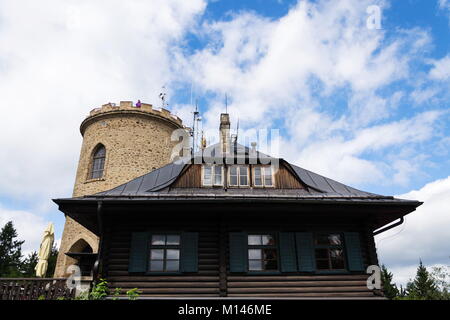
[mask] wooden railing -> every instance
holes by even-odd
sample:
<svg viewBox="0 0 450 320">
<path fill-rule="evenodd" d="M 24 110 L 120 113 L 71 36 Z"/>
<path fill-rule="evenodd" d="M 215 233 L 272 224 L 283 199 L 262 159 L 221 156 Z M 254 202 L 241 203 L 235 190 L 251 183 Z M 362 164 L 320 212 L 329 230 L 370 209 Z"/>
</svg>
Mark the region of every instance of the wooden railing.
<svg viewBox="0 0 450 320">
<path fill-rule="evenodd" d="M 66 299 L 74 298 L 76 290 L 67 288 L 66 283 L 66 279 L 60 278 L 0 278 L 0 300 L 36 300 L 43 299 L 47 300 Z"/>
</svg>

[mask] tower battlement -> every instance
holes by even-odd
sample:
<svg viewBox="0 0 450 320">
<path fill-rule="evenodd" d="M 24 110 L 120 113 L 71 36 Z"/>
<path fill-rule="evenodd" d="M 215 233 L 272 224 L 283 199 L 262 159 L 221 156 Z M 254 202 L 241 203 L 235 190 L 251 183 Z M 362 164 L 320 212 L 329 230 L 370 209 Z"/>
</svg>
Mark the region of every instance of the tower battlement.
<svg viewBox="0 0 450 320">
<path fill-rule="evenodd" d="M 182 121 L 179 117 L 173 114 L 169 110 L 162 108 L 154 108 L 152 104 L 142 103 L 140 107 L 136 106 L 132 101 L 121 101 L 118 105 L 115 103 L 111 103 L 103 104 L 101 107 L 92 109 L 89 114 L 82 123 L 80 127 L 81 134 L 84 134 L 85 128 L 91 123 L 104 115 L 117 115 L 129 113 L 140 114 L 143 116 L 151 116 L 172 122 L 176 127 L 184 128 Z"/>
</svg>

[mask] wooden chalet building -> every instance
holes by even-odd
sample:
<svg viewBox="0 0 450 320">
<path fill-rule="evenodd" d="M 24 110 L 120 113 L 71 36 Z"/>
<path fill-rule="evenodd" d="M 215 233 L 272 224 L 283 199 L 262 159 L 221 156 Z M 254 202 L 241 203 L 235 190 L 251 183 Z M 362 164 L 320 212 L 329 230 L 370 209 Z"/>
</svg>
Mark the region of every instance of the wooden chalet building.
<svg viewBox="0 0 450 320">
<path fill-rule="evenodd" d="M 362 191 L 314 173 L 281 159 L 276 159 L 236 143 L 230 143 L 232 152 L 228 150 L 224 139 L 219 143 L 209 147 L 187 161 L 171 163 L 108 191 L 78 198 L 56 199 L 60 210 L 99 236 L 100 241 L 98 254 L 91 254 L 97 262 L 98 276 L 106 279 L 111 287 L 126 290 L 138 287 L 142 297 L 362 297 L 377 297 L 382 293 L 369 290 L 366 285 L 366 267 L 379 264 L 373 234 L 384 231 L 387 225 L 399 219 L 401 224 L 405 215 L 415 210 L 421 203 L 417 201 L 403 200 Z"/>
</svg>

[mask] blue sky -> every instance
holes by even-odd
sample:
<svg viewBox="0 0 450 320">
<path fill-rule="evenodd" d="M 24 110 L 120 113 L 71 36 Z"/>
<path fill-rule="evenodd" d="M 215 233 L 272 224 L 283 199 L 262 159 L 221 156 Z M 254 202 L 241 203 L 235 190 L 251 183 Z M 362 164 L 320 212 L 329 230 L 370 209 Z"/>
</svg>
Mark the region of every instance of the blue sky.
<svg viewBox="0 0 450 320">
<path fill-rule="evenodd" d="M 280 156 L 303 167 L 367 191 L 428 201 L 402 227 L 377 239 L 380 258 L 397 273 L 400 283 L 408 278 L 420 257 L 429 266 L 449 263 L 447 230 L 450 219 L 444 209 L 450 205 L 450 92 L 450 0 L 344 0 L 288 1 L 284 0 L 214 1 L 199 0 L 111 1 L 25 1 L 1 0 L 0 6 L 0 90 L 3 98 L 0 141 L 3 151 L 0 156 L 0 224 L 13 219 L 26 243 L 25 250 L 36 250 L 46 223 L 54 221 L 58 238 L 62 235 L 64 218 L 50 199 L 71 196 L 81 142 L 79 124 L 91 109 L 108 102 L 138 99 L 159 106 L 158 94 L 166 87 L 170 109 L 190 125 L 192 116 L 191 94 L 199 103 L 205 132 L 212 141 L 217 133 L 218 116 L 224 109 L 224 95 L 228 95 L 232 126 L 239 120 L 241 139 L 255 136 L 258 129 L 278 129 L 281 135 Z M 377 5 L 382 12 L 381 29 L 367 29 L 367 7 Z"/>
</svg>

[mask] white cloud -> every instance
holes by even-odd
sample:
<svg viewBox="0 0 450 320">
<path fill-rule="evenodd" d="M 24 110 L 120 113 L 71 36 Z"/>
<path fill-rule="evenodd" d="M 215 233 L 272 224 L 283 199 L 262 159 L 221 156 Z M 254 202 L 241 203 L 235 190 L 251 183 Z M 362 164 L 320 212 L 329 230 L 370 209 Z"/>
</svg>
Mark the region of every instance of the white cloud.
<svg viewBox="0 0 450 320">
<path fill-rule="evenodd" d="M 18 240 L 23 240 L 25 241 L 22 247 L 22 252 L 24 256 L 33 251 L 37 251 L 39 248 L 45 229 L 50 221 L 46 221 L 43 217 L 32 213 L 27 211 L 13 210 L 5 209 L 0 204 L 0 228 L 2 228 L 8 221 L 12 221 L 16 230 L 18 234 Z"/>
<path fill-rule="evenodd" d="M 439 91 L 437 88 L 427 88 L 425 89 L 418 89 L 414 91 L 410 94 L 411 99 L 415 102 L 415 104 L 419 105 L 432 102 Z"/>
<path fill-rule="evenodd" d="M 425 202 L 416 211 L 406 216 L 405 221 L 403 225 L 376 236 L 376 240 L 380 261 L 385 264 L 392 270 L 394 274 L 397 273 L 397 280 L 404 283 L 405 279 L 413 278 L 420 258 L 426 266 L 441 264 L 449 265 L 450 251 L 448 244 L 450 243 L 450 234 L 447 229 L 450 225 L 450 216 L 447 211 L 450 206 L 450 175 L 448 178 L 431 182 L 419 190 L 412 191 L 406 194 L 399 195 L 398 198 L 419 200 Z"/>
<path fill-rule="evenodd" d="M 433 60 L 432 63 L 433 67 L 430 71 L 429 75 L 431 79 L 438 80 L 445 80 L 450 79 L 450 55 L 447 55 L 447 56 L 439 60 Z"/>
<path fill-rule="evenodd" d="M 0 195 L 33 199 L 48 199 L 71 194 L 81 141 L 81 137 L 78 131 L 79 124 L 91 109 L 109 101 L 116 102 L 120 100 L 141 100 L 155 103 L 161 86 L 172 80 L 175 75 L 171 72 L 171 57 L 179 48 L 173 44 L 180 42 L 185 33 L 196 24 L 196 15 L 203 13 L 206 3 L 202 0 L 185 1 L 181 0 L 133 1 L 72 1 L 56 2 L 51 0 L 18 2 L 12 1 L 0 1 L 0 42 L 7 44 L 0 47 L 0 91 L 2 95 L 0 126 L 1 130 L 0 141 L 2 148 L 0 155 Z"/>
<path fill-rule="evenodd" d="M 405 184 L 419 170 L 422 159 L 417 155 L 416 147 L 435 136 L 435 123 L 441 113 L 432 111 L 393 120 L 398 104 L 406 94 L 398 91 L 381 95 L 380 90 L 398 81 L 411 78 L 410 63 L 420 57 L 431 41 L 428 33 L 420 29 L 402 30 L 390 37 L 384 36 L 387 31 L 366 29 L 367 6 L 374 4 L 373 0 L 303 1 L 292 7 L 288 14 L 278 19 L 268 19 L 253 13 L 244 12 L 232 14 L 226 21 L 211 20 L 199 25 L 199 16 L 205 11 L 205 0 L 105 1 L 4 1 L 0 2 L 0 43 L 8 44 L 0 47 L 0 89 L 2 100 L 0 169 L 0 196 L 20 198 L 45 212 L 51 204 L 50 198 L 70 195 L 74 178 L 81 141 L 77 128 L 89 110 L 109 101 L 140 100 L 155 104 L 162 85 L 168 84 L 169 97 L 177 84 L 185 85 L 193 83 L 197 93 L 206 96 L 208 105 L 203 115 L 205 131 L 217 132 L 218 115 L 223 109 L 223 97 L 226 91 L 230 97 L 229 109 L 234 122 L 239 116 L 242 133 L 266 127 L 286 127 L 282 156 L 307 168 L 348 183 L 378 182 Z M 185 34 L 192 30 L 207 46 L 187 54 Z M 435 79 L 445 78 L 446 59 L 432 62 L 435 67 L 429 74 Z M 190 107 L 181 103 L 173 106 L 189 126 L 191 121 Z M 366 153 L 384 154 L 381 160 L 365 157 Z M 29 217 L 30 212 L 14 211 L 14 217 Z M 423 101 L 427 95 L 417 93 L 415 99 Z M 403 156 L 403 146 L 414 150 Z M 386 1 L 375 2 L 386 8 Z"/>
<path fill-rule="evenodd" d="M 404 185 L 412 174 L 417 173 L 417 167 L 421 159 L 407 154 L 403 158 L 399 151 L 404 144 L 410 144 L 419 143 L 428 139 L 433 136 L 433 124 L 440 116 L 441 112 L 424 112 L 413 118 L 390 122 L 390 123 L 357 130 L 352 133 L 352 137 L 346 137 L 337 130 L 333 130 L 325 124 L 330 120 L 324 120 L 325 128 L 318 124 L 309 130 L 311 135 L 317 135 L 314 144 L 304 140 L 295 140 L 298 135 L 293 134 L 293 139 L 285 142 L 291 147 L 283 149 L 287 150 L 287 158 L 291 158 L 294 163 L 298 163 L 311 170 L 349 184 L 376 183 L 382 183 L 386 180 Z M 385 152 L 391 148 L 395 149 L 391 151 L 395 156 L 394 162 L 388 157 L 380 161 L 364 159 L 363 154 L 369 153 Z M 308 115 L 319 119 L 321 114 Z M 325 134 L 325 138 L 321 140 L 321 134 Z M 293 122 L 300 119 L 293 118 Z M 393 173 L 392 177 L 387 176 Z"/>
<path fill-rule="evenodd" d="M 450 19 L 450 16 L 450 0 L 439 0 L 438 4 L 440 9 L 446 12 L 449 16 Z M 450 22 L 450 20 L 449 19 L 449 24 Z"/>
<path fill-rule="evenodd" d="M 366 152 L 398 152 L 398 148 L 424 141 L 433 137 L 433 126 L 438 114 L 428 113 L 400 121 L 391 120 L 406 93 L 399 91 L 381 95 L 380 90 L 400 80 L 410 79 L 410 63 L 423 54 L 423 49 L 429 46 L 431 38 L 427 32 L 417 28 L 399 31 L 398 36 L 387 40 L 383 30 L 370 30 L 366 28 L 366 8 L 374 1 L 323 1 L 302 1 L 292 8 L 288 14 L 278 19 L 270 20 L 253 13 L 234 14 L 229 20 L 205 23 L 199 32 L 203 38 L 211 41 L 209 45 L 190 56 L 177 56 L 180 75 L 193 82 L 198 90 L 204 93 L 215 93 L 207 110 L 203 115 L 205 127 L 210 131 L 217 130 L 217 114 L 223 111 L 223 96 L 226 91 L 231 98 L 230 112 L 232 120 L 241 119 L 242 133 L 248 129 L 278 126 L 277 121 L 288 130 L 284 141 L 290 145 L 285 151 L 284 157 L 308 168 L 331 176 L 344 182 L 357 184 L 379 182 L 405 185 L 421 166 L 406 158 L 398 161 L 378 161 L 364 157 Z M 341 107 L 336 103 L 334 97 L 342 99 Z M 386 2 L 378 1 L 383 8 L 387 7 Z M 395 179 L 385 179 L 391 176 Z"/>
</svg>

